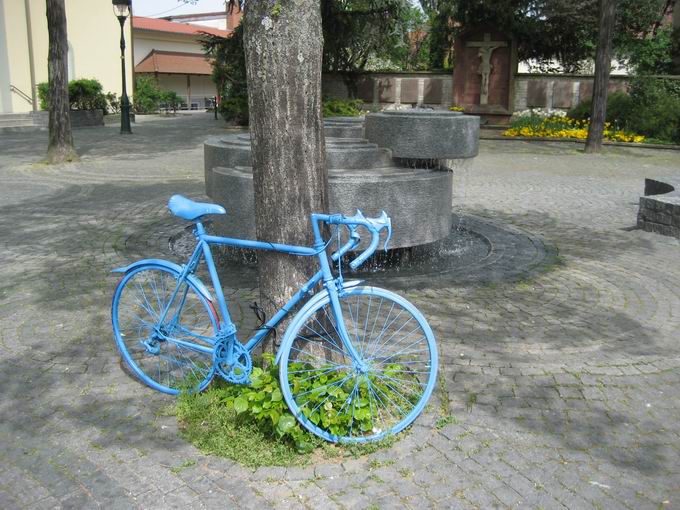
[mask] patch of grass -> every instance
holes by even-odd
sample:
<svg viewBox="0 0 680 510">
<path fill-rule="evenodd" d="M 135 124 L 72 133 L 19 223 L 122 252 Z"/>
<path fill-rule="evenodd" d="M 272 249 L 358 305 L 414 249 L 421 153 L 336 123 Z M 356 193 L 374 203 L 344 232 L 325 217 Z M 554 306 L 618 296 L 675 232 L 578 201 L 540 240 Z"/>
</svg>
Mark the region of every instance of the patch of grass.
<svg viewBox="0 0 680 510">
<path fill-rule="evenodd" d="M 377 483 L 384 483 L 384 479 L 383 481 L 378 475 L 373 474 L 369 476 L 369 479 Z"/>
<path fill-rule="evenodd" d="M 437 392 L 439 399 L 439 417 L 435 423 L 435 427 L 439 429 L 443 428 L 449 424 L 458 424 L 459 420 L 454 416 L 450 414 L 450 397 L 447 389 L 443 372 L 440 370 L 438 374 Z"/>
<path fill-rule="evenodd" d="M 248 467 L 271 466 L 294 466 L 307 464 L 311 458 L 310 454 L 301 453 L 290 443 L 281 441 L 273 435 L 264 433 L 255 423 L 239 421 L 236 412 L 225 404 L 218 386 L 201 393 L 180 395 L 177 405 L 177 413 L 182 437 L 205 453 L 228 458 L 235 460 Z"/>
<path fill-rule="evenodd" d="M 369 469 L 377 469 L 381 467 L 384 467 L 392 465 L 396 462 L 393 460 L 380 461 L 376 459 L 372 459 L 369 463 L 368 465 Z"/>
<path fill-rule="evenodd" d="M 515 285 L 516 290 L 525 291 L 534 290 L 534 287 L 532 282 L 527 280 L 519 280 Z"/>
<path fill-rule="evenodd" d="M 169 470 L 175 474 L 179 474 L 182 470 L 192 466 L 196 465 L 196 461 L 191 459 L 188 459 L 178 466 L 172 468 Z"/>
<path fill-rule="evenodd" d="M 436 420 L 435 425 L 437 429 L 441 429 L 445 427 L 450 424 L 459 424 L 460 422 L 455 416 L 448 414 L 450 415 L 442 416 Z"/>
<path fill-rule="evenodd" d="M 398 436 L 388 436 L 379 441 L 367 443 L 358 443 L 343 445 L 341 447 L 344 452 L 344 456 L 349 456 L 357 458 L 363 456 L 369 455 L 383 449 L 388 448 L 395 444 Z"/>
<path fill-rule="evenodd" d="M 472 407 L 477 403 L 477 399 L 478 397 L 476 393 L 468 393 L 466 404 L 467 411 L 471 411 Z"/>
<path fill-rule="evenodd" d="M 398 472 L 402 477 L 407 478 L 411 477 L 414 474 L 412 470 L 407 468 L 402 468 L 398 470 Z"/>
<path fill-rule="evenodd" d="M 157 409 L 156 408 L 155 413 L 156 418 L 177 416 L 176 415 L 177 412 L 175 404 L 170 404 Z"/>
<path fill-rule="evenodd" d="M 236 461 L 247 467 L 274 466 L 305 466 L 318 457 L 329 459 L 366 456 L 393 445 L 397 439 L 394 435 L 377 442 L 348 444 L 332 444 L 304 431 L 304 441 L 311 447 L 303 449 L 297 448 L 292 438 L 278 434 L 275 428 L 261 426 L 260 422 L 248 419 L 247 413 L 238 414 L 233 405 L 228 405 L 229 400 L 233 401 L 234 386 L 222 381 L 215 381 L 206 391 L 199 393 L 184 393 L 179 396 L 175 409 L 181 436 L 204 453 L 228 458 Z"/>
</svg>

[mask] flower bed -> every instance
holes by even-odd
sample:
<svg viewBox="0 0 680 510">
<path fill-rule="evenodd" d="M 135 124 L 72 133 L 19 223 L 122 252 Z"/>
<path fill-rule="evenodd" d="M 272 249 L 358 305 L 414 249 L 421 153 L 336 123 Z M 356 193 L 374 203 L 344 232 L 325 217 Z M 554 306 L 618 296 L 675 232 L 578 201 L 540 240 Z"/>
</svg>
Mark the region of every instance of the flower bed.
<svg viewBox="0 0 680 510">
<path fill-rule="evenodd" d="M 503 132 L 503 136 L 513 137 L 586 140 L 588 134 L 589 120 L 578 120 L 567 117 L 566 112 L 557 110 L 526 110 L 513 115 L 510 128 Z M 605 123 L 604 138 L 608 141 L 634 143 L 641 143 L 645 141 L 645 137 L 641 135 L 620 129 L 610 123 Z"/>
</svg>

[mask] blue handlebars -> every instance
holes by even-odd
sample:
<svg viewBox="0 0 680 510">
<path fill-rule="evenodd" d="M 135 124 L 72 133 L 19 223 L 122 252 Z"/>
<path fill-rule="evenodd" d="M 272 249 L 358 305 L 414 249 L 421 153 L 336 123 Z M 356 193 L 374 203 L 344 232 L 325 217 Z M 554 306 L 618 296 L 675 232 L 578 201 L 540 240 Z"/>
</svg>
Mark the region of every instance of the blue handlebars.
<svg viewBox="0 0 680 510">
<path fill-rule="evenodd" d="M 387 229 L 387 235 L 384 244 L 385 251 L 387 251 L 392 232 L 391 219 L 384 210 L 379 217 L 373 218 L 366 218 L 361 211 L 357 209 L 357 213 L 353 216 L 344 216 L 339 214 L 329 215 L 313 215 L 313 220 L 326 222 L 330 225 L 346 225 L 350 232 L 350 238 L 347 243 L 335 253 L 332 260 L 338 260 L 341 256 L 355 248 L 360 243 L 360 236 L 356 229 L 361 226 L 368 230 L 372 236 L 369 246 L 356 258 L 350 262 L 350 266 L 354 271 L 362 264 L 375 252 L 378 247 L 381 231 Z"/>
</svg>

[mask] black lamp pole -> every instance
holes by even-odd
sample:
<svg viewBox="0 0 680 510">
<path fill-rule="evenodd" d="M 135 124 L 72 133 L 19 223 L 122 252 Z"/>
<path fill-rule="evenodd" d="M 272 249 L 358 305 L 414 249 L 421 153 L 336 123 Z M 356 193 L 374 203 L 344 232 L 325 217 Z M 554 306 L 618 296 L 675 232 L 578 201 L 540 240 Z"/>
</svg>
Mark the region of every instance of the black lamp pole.
<svg viewBox="0 0 680 510">
<path fill-rule="evenodd" d="M 120 42 L 121 56 L 122 85 L 121 108 L 121 134 L 132 134 L 130 119 L 130 102 L 127 94 L 126 79 L 125 52 L 126 46 L 124 34 L 124 27 L 126 19 L 130 11 L 131 0 L 112 0 L 116 14 L 120 24 L 121 32 Z"/>
</svg>

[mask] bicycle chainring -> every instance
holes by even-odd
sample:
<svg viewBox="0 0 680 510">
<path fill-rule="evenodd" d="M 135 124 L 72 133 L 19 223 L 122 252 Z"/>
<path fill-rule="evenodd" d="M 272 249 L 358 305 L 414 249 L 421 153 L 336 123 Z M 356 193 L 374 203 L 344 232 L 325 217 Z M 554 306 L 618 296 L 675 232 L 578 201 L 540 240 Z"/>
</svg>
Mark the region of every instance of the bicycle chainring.
<svg viewBox="0 0 680 510">
<path fill-rule="evenodd" d="M 230 383 L 237 384 L 248 384 L 250 375 L 252 371 L 252 359 L 248 350 L 237 340 L 233 340 L 233 362 L 230 366 L 227 359 L 229 339 L 218 343 L 214 352 L 214 364 L 220 376 Z"/>
</svg>

